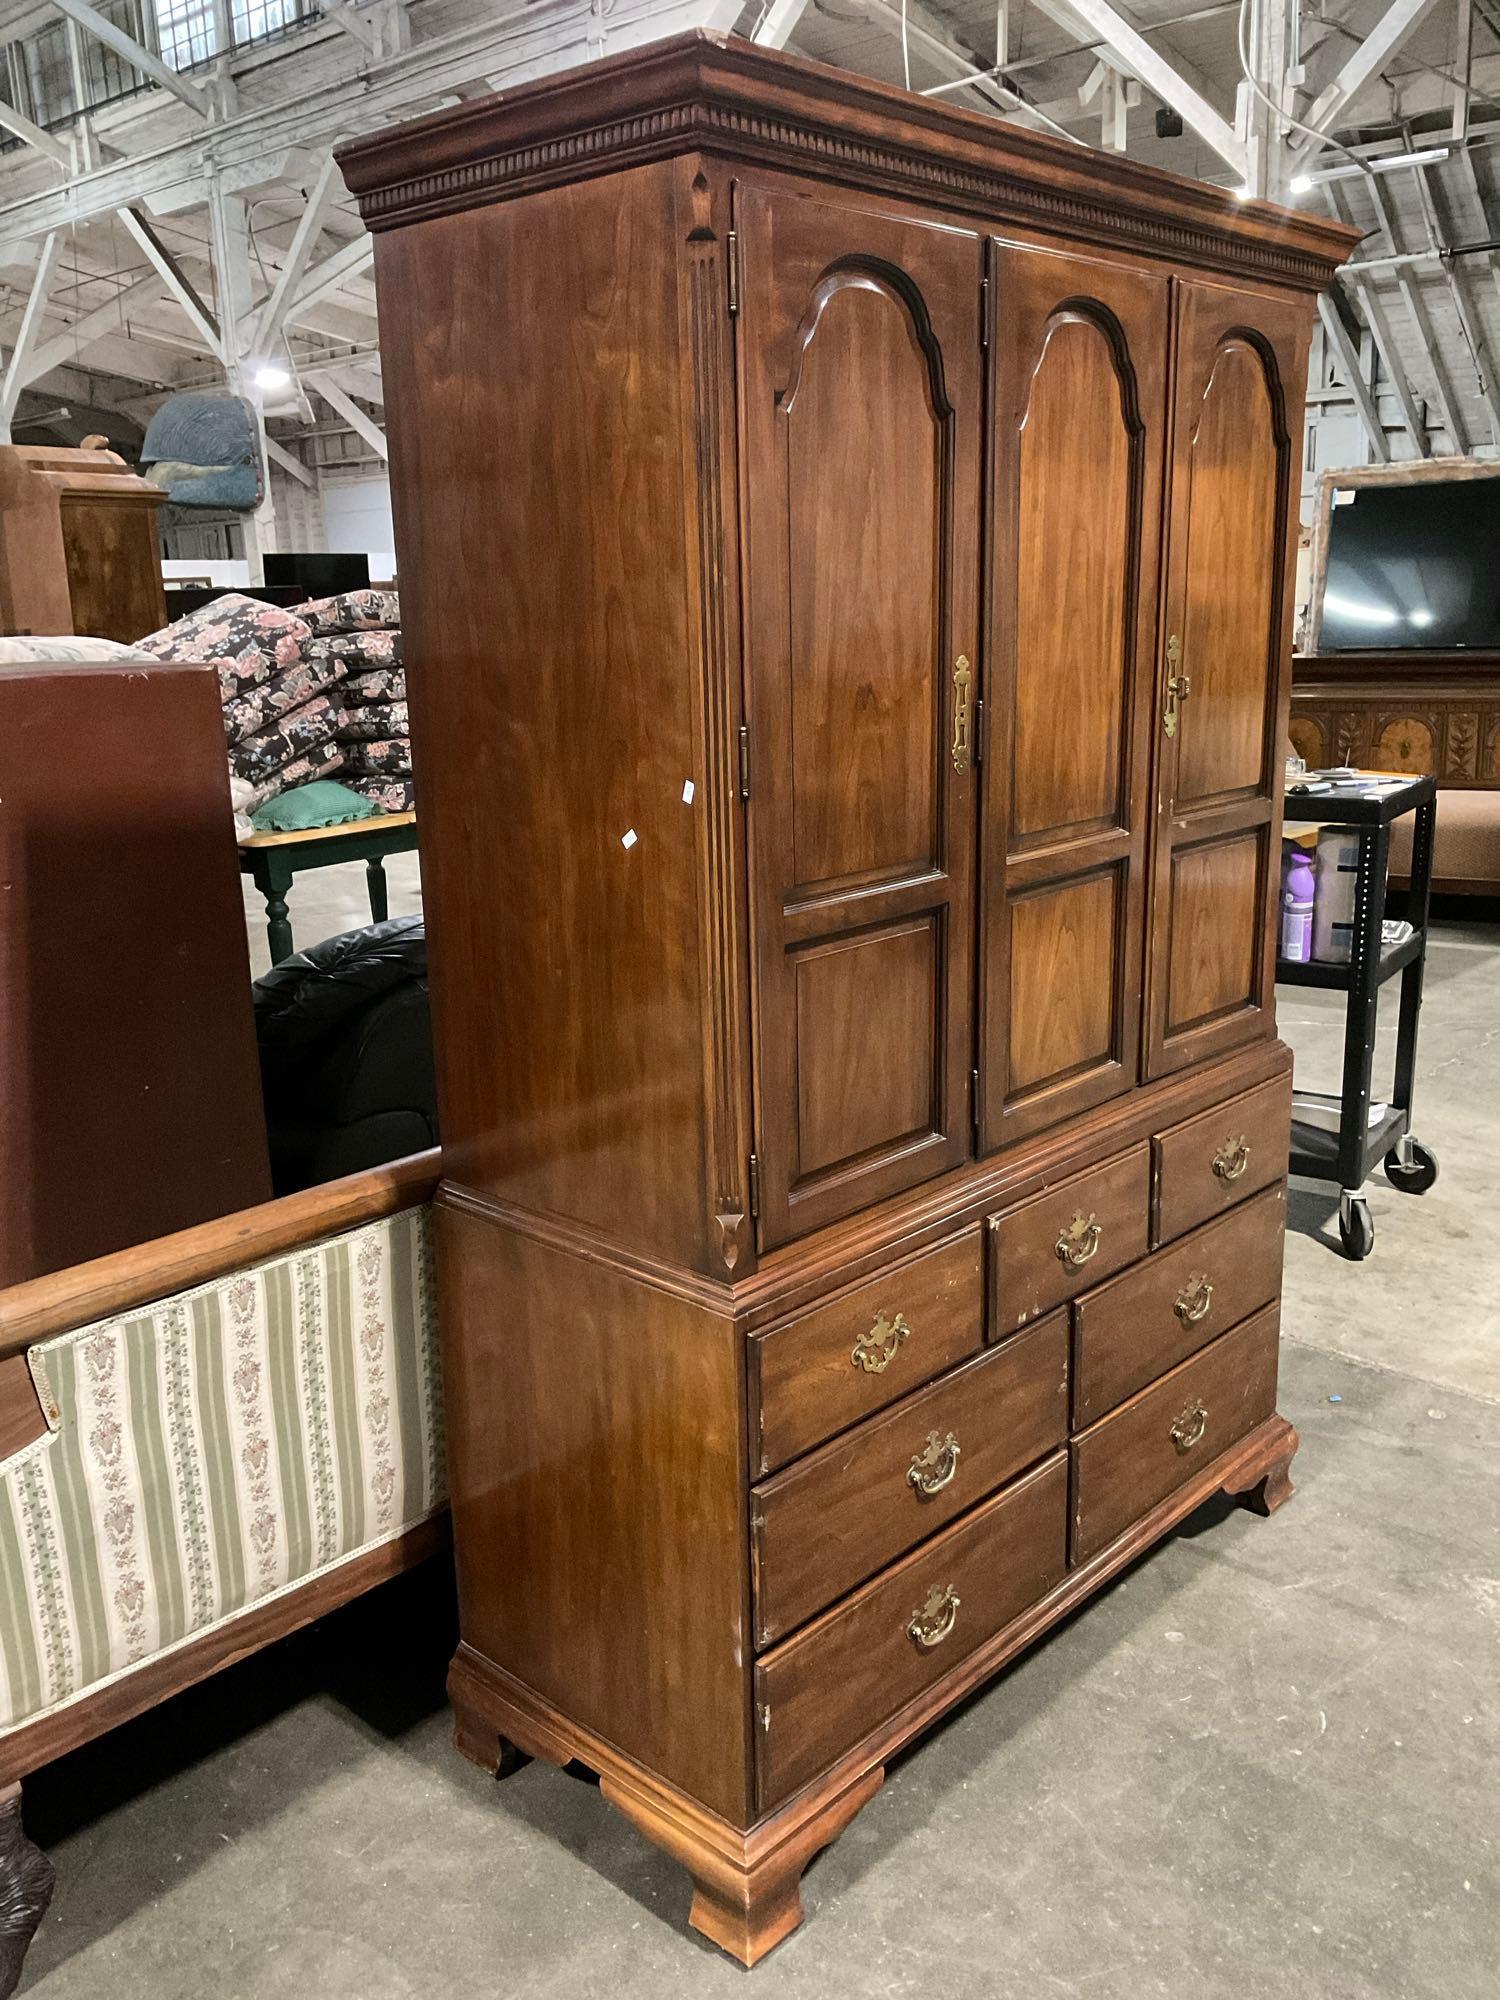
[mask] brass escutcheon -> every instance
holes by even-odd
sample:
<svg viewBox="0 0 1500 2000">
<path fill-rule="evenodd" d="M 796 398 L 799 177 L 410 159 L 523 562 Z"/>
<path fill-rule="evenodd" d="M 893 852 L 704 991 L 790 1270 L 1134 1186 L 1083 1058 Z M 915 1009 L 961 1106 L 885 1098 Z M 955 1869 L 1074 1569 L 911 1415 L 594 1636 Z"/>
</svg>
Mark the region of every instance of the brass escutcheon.
<svg viewBox="0 0 1500 2000">
<path fill-rule="evenodd" d="M 1056 1241 L 1055 1253 L 1060 1260 L 1072 1267 L 1078 1267 L 1089 1261 L 1097 1253 L 1102 1235 L 1102 1227 L 1093 1213 L 1085 1215 L 1080 1209 Z"/>
<path fill-rule="evenodd" d="M 1250 1156 L 1250 1147 L 1246 1135 L 1240 1134 L 1228 1137 L 1215 1154 L 1212 1161 L 1212 1172 L 1224 1182 L 1229 1183 L 1241 1177 L 1247 1169 Z"/>
<path fill-rule="evenodd" d="M 1213 1286 L 1207 1275 L 1191 1275 L 1174 1302 L 1174 1313 L 1184 1325 L 1193 1325 L 1203 1320 L 1210 1311 L 1213 1297 Z"/>
<path fill-rule="evenodd" d="M 947 1638 L 953 1630 L 961 1600 L 950 1584 L 932 1590 L 924 1604 L 912 1614 L 906 1628 L 907 1634 L 920 1649 L 930 1650 Z"/>
<path fill-rule="evenodd" d="M 1200 1442 L 1205 1433 L 1208 1420 L 1208 1411 L 1201 1401 L 1196 1401 L 1184 1410 L 1172 1426 L 1169 1435 L 1179 1454 L 1185 1454 Z"/>
<path fill-rule="evenodd" d="M 945 1488 L 954 1478 L 961 1449 L 951 1430 L 944 1439 L 937 1430 L 929 1432 L 925 1447 L 913 1456 L 907 1476 L 908 1483 L 921 1495 L 930 1497 Z"/>
<path fill-rule="evenodd" d="M 889 1366 L 899 1347 L 910 1336 L 911 1330 L 900 1311 L 891 1318 L 882 1310 L 877 1316 L 871 1329 L 857 1339 L 851 1353 L 851 1364 L 867 1373 L 880 1374 Z"/>
<path fill-rule="evenodd" d="M 954 730 L 952 750 L 953 767 L 959 774 L 968 770 L 971 758 L 970 732 L 972 671 L 967 654 L 960 654 L 955 665 L 953 677 L 954 703 Z"/>
</svg>

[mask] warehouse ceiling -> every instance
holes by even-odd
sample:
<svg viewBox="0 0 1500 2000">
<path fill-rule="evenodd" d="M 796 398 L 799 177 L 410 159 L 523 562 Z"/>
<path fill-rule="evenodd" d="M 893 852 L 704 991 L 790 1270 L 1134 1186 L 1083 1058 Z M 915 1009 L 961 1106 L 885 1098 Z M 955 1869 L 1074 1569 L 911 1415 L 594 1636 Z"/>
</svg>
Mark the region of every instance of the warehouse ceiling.
<svg viewBox="0 0 1500 2000">
<path fill-rule="evenodd" d="M 232 381 L 264 399 L 275 436 L 294 443 L 331 429 L 372 459 L 383 455 L 380 373 L 368 242 L 327 156 L 345 135 L 695 24 L 726 28 L 992 116 L 1237 188 L 1289 188 L 1284 198 L 1345 217 L 1366 232 L 1355 270 L 1324 309 L 1315 410 L 1346 409 L 1361 457 L 1500 450 L 1500 264 L 1488 246 L 1500 229 L 1500 0 L 1328 0 L 1302 9 L 1275 1 L 1225 0 L 748 0 L 515 0 L 503 7 L 456 0 L 33 0 L 0 7 L 0 121 L 11 142 L 0 158 L 0 405 L 19 437 L 63 434 L 59 408 L 112 409 L 125 442 L 166 390 Z M 1246 82 L 1242 48 L 1269 98 L 1268 108 Z"/>
</svg>

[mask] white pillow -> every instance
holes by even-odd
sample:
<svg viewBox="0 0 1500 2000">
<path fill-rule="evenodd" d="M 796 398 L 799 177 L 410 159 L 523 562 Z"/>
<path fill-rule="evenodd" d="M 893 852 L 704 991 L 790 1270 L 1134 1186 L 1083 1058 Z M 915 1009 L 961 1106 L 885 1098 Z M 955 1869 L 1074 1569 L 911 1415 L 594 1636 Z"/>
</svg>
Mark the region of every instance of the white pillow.
<svg viewBox="0 0 1500 2000">
<path fill-rule="evenodd" d="M 28 636 L 0 637 L 0 664 L 87 663 L 104 663 L 123 659 L 149 661 L 150 657 L 133 646 L 105 639 L 67 635 L 47 637 Z"/>
</svg>

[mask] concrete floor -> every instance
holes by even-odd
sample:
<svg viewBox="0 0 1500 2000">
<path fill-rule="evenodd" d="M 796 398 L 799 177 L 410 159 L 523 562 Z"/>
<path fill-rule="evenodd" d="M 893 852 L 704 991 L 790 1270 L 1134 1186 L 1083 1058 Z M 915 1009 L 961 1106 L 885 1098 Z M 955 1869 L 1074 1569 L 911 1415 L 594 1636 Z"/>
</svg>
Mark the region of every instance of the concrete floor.
<svg viewBox="0 0 1500 2000">
<path fill-rule="evenodd" d="M 884 1790 L 804 1879 L 809 1922 L 753 1975 L 760 2000 L 920 1994 L 951 2000 L 1190 2000 L 1290 1992 L 1303 2000 L 1494 2000 L 1500 1985 L 1500 1268 L 1500 927 L 1443 926 L 1431 956 L 1416 1129 L 1440 1154 L 1443 1178 L 1419 1201 L 1375 1185 L 1376 1252 L 1358 1268 L 1337 1254 L 1332 1202 L 1310 1190 L 1293 1196 L 1281 1406 L 1302 1431 L 1297 1498 L 1270 1523 L 1214 1504 L 891 1770 Z M 59 1893 L 32 1955 L 29 1988 L 49 2000 L 363 2000 L 706 1996 L 744 1993 L 741 1973 L 686 1930 L 687 1881 L 580 1781 L 534 1765 L 497 1788 L 450 1751 L 441 1688 L 454 1611 L 437 1567 L 398 1583 L 37 1776 L 28 1789 L 30 1828 L 57 1861 Z M 1281 1017 L 1306 1082 L 1337 1073 L 1338 1022 L 1328 995 L 1287 994 Z M 332 872 L 293 895 L 299 942 L 361 920 L 357 869 L 341 906 Z"/>
</svg>

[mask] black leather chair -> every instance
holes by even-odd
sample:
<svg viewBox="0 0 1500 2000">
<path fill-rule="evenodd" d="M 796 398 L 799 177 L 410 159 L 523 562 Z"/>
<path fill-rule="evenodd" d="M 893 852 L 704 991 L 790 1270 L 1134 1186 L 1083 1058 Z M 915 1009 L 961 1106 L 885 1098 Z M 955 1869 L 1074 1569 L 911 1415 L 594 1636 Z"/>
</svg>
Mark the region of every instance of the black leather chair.
<svg viewBox="0 0 1500 2000">
<path fill-rule="evenodd" d="M 423 919 L 401 918 L 342 934 L 281 961 L 254 984 L 254 1003 L 273 1180 L 280 1195 L 429 1148 L 437 1142 L 437 1118 Z"/>
</svg>

